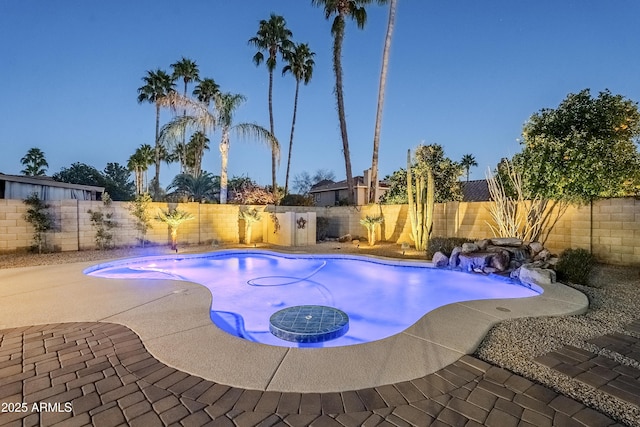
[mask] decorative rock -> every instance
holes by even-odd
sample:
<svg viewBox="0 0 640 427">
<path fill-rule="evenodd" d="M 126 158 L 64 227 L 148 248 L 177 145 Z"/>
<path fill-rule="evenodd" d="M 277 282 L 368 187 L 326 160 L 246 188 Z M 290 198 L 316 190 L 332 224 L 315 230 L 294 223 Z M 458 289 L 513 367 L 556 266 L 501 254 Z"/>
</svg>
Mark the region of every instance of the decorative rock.
<svg viewBox="0 0 640 427">
<path fill-rule="evenodd" d="M 480 240 L 475 242 L 475 243 L 478 247 L 480 251 L 485 251 L 490 243 L 488 239 L 484 239 Z"/>
<path fill-rule="evenodd" d="M 534 256 L 541 252 L 544 248 L 544 246 L 539 242 L 531 242 L 529 245 L 532 255 L 534 255 Z"/>
<path fill-rule="evenodd" d="M 538 267 L 534 267 L 528 264 L 526 264 L 521 266 L 518 270 L 514 271 L 511 276 L 513 277 L 517 271 L 517 278 L 523 283 L 537 285 L 550 285 L 556 281 L 556 276 L 555 271 L 547 269 L 543 269 Z"/>
<path fill-rule="evenodd" d="M 549 258 L 550 260 L 551 254 L 548 250 L 544 249 L 543 248 L 534 258 L 535 261 L 541 260 L 539 261 L 548 261 Z"/>
<path fill-rule="evenodd" d="M 473 243 L 463 243 L 462 248 L 462 252 L 465 253 L 475 252 L 479 250 L 479 246 Z"/>
<path fill-rule="evenodd" d="M 358 246 L 360 244 L 360 240 L 358 239 L 354 239 L 350 241 L 352 242 L 351 243 L 354 245 Z"/>
<path fill-rule="evenodd" d="M 338 238 L 338 241 L 342 243 L 347 242 L 348 242 L 352 241 L 352 237 L 349 233 Z"/>
<path fill-rule="evenodd" d="M 510 264 L 510 257 L 509 252 L 505 251 L 498 251 L 500 252 L 495 252 L 490 261 L 490 266 L 497 271 L 501 272 L 507 270 Z"/>
<path fill-rule="evenodd" d="M 490 260 L 493 255 L 492 253 L 483 252 L 467 253 L 462 252 L 459 256 L 460 263 L 460 267 L 465 271 L 471 272 L 477 269 L 481 270 L 488 265 Z"/>
<path fill-rule="evenodd" d="M 438 251 L 433 255 L 432 259 L 432 263 L 437 267 L 444 268 L 442 267 L 447 267 L 449 263 L 449 257 L 448 257 L 444 254 L 443 253 Z"/>
<path fill-rule="evenodd" d="M 449 267 L 452 268 L 457 268 L 459 263 L 459 255 L 462 251 L 462 247 L 455 247 L 452 251 L 452 252 L 449 258 Z"/>
<path fill-rule="evenodd" d="M 492 238 L 491 241 L 492 244 L 498 246 L 513 246 L 517 247 L 522 245 L 523 241 L 521 239 L 515 238 Z"/>
</svg>

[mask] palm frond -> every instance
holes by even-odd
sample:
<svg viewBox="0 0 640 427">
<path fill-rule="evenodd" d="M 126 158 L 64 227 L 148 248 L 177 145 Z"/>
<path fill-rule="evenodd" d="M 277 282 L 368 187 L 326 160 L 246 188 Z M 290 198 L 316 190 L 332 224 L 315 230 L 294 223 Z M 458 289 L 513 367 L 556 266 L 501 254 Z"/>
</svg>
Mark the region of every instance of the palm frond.
<svg viewBox="0 0 640 427">
<path fill-rule="evenodd" d="M 265 128 L 254 123 L 241 123 L 235 125 L 232 129 L 236 135 L 243 139 L 248 139 L 257 140 L 258 142 L 265 143 L 272 151 L 276 157 L 279 165 L 280 159 L 280 145 L 276 137 L 269 131 Z"/>
</svg>

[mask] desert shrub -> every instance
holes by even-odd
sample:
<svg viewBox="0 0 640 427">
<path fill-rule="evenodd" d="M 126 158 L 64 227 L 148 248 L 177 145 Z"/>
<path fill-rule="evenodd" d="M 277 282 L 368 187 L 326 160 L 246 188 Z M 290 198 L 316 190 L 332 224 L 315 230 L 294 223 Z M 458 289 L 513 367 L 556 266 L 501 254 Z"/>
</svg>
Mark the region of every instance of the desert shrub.
<svg viewBox="0 0 640 427">
<path fill-rule="evenodd" d="M 326 217 L 317 217 L 316 220 L 316 238 L 319 242 L 326 239 L 328 235 L 329 225 L 329 219 Z"/>
<path fill-rule="evenodd" d="M 427 259 L 431 259 L 436 252 L 440 252 L 448 256 L 450 256 L 454 248 L 458 246 L 462 246 L 463 243 L 467 243 L 474 242 L 474 240 L 465 238 L 449 237 L 433 237 L 429 239 L 427 250 Z"/>
<path fill-rule="evenodd" d="M 560 255 L 556 268 L 557 275 L 559 280 L 578 284 L 587 285 L 589 276 L 593 267 L 595 260 L 594 256 L 587 250 L 583 249 L 565 249 Z"/>
</svg>

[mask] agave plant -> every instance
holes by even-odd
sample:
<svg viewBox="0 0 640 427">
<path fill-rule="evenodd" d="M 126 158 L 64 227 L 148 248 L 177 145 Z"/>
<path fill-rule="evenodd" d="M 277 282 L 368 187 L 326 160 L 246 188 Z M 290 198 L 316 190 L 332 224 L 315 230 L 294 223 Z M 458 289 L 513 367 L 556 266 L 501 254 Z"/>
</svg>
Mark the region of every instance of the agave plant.
<svg viewBox="0 0 640 427">
<path fill-rule="evenodd" d="M 171 234 L 172 243 L 171 245 L 171 249 L 177 251 L 177 235 L 179 226 L 184 222 L 189 220 L 193 220 L 195 218 L 191 213 L 177 209 L 172 209 L 174 210 L 160 211 L 156 216 L 156 220 L 166 223 L 169 227 Z"/>
<path fill-rule="evenodd" d="M 367 215 L 366 217 L 360 220 L 360 223 L 367 228 L 368 234 L 368 244 L 371 246 L 375 245 L 376 237 L 376 225 L 382 223 L 385 219 L 381 216 L 371 216 Z"/>
</svg>

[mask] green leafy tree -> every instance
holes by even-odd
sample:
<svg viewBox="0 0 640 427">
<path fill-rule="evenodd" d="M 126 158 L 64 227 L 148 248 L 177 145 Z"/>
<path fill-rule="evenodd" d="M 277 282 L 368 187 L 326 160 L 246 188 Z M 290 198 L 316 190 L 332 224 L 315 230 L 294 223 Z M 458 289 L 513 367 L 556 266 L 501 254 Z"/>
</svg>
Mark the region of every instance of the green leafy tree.
<svg viewBox="0 0 640 427">
<path fill-rule="evenodd" d="M 39 254 L 41 254 L 44 246 L 46 246 L 46 235 L 45 233 L 53 228 L 53 219 L 48 210 L 49 206 L 45 202 L 41 200 L 37 193 L 33 193 L 24 200 L 24 204 L 28 206 L 25 216 L 25 220 L 32 225 L 34 232 L 33 239 L 35 248 L 37 248 Z"/>
<path fill-rule="evenodd" d="M 21 173 L 28 176 L 44 176 L 49 165 L 46 160 L 44 152 L 38 148 L 34 147 L 29 149 L 26 154 L 21 160 L 21 162 L 24 168 Z"/>
<path fill-rule="evenodd" d="M 395 17 L 397 4 L 397 0 L 390 0 L 389 13 L 383 53 L 379 86 L 376 117 L 374 131 L 372 163 L 371 169 L 369 201 L 373 203 L 378 200 L 377 194 L 378 186 L 378 164 L 380 137 L 381 128 L 387 75 L 392 36 L 395 25 Z"/>
<path fill-rule="evenodd" d="M 413 174 L 418 175 L 430 168 L 433 174 L 435 189 L 435 202 L 440 203 L 451 201 L 462 200 L 462 194 L 459 179 L 463 172 L 462 168 L 459 163 L 455 162 L 444 155 L 444 151 L 442 146 L 438 144 L 432 144 L 428 145 L 420 145 L 416 150 L 413 162 L 411 164 Z M 388 191 L 381 196 L 380 202 L 384 204 L 406 204 L 408 201 L 406 190 L 407 174 L 405 169 L 400 169 L 389 176 L 385 177 L 390 187 Z"/>
<path fill-rule="evenodd" d="M 286 26 L 286 20 L 282 16 L 271 14 L 269 20 L 261 20 L 256 35 L 248 40 L 249 45 L 256 47 L 258 51 L 253 57 L 253 61 L 257 67 L 263 62 L 267 65 L 269 76 L 268 103 L 269 110 L 270 128 L 270 134 L 275 135 L 274 124 L 273 105 L 272 101 L 273 97 L 273 73 L 276 67 L 278 54 L 282 55 L 285 52 L 292 49 L 293 44 L 290 38 L 293 34 Z M 272 188 L 277 192 L 276 174 L 277 160 L 280 154 L 274 150 L 272 153 Z M 266 59 L 263 50 L 267 53 Z"/>
<path fill-rule="evenodd" d="M 472 167 L 477 167 L 478 165 L 477 161 L 476 161 L 474 156 L 470 154 L 465 154 L 462 158 L 460 164 L 465 171 L 466 173 L 466 179 L 467 183 L 469 181 L 470 169 Z"/>
<path fill-rule="evenodd" d="M 144 247 L 146 239 L 146 235 L 149 229 L 152 228 L 151 217 L 149 213 L 149 208 L 152 202 L 152 199 L 148 193 L 144 193 L 136 196 L 136 198 L 131 202 L 127 204 L 127 208 L 131 214 L 135 219 L 135 228 L 140 234 L 139 239 L 142 247 Z"/>
<path fill-rule="evenodd" d="M 138 95 L 137 99 L 139 103 L 147 102 L 155 105 L 156 112 L 155 129 L 155 167 L 154 190 L 154 194 L 157 198 L 160 191 L 160 165 L 161 161 L 160 140 L 160 127 L 159 123 L 160 117 L 160 110 L 167 96 L 174 91 L 175 82 L 173 78 L 163 70 L 158 69 L 154 71 L 147 71 L 147 75 L 142 78 L 144 85 L 138 88 Z"/>
<path fill-rule="evenodd" d="M 342 47 L 345 33 L 346 21 L 347 18 L 354 20 L 359 28 L 363 29 L 366 23 L 367 17 L 365 6 L 370 4 L 373 0 L 312 0 L 312 5 L 323 8 L 326 20 L 335 15 L 331 28 L 331 33 L 334 39 L 333 48 L 333 69 L 336 80 L 335 91 L 341 136 L 343 145 L 343 153 L 345 161 L 346 178 L 349 196 L 348 197 L 349 203 L 353 205 L 354 199 L 354 182 L 352 172 L 344 102 L 342 56 Z M 377 4 L 383 4 L 387 0 L 378 0 Z"/>
<path fill-rule="evenodd" d="M 105 192 L 111 196 L 112 200 L 119 201 L 131 201 L 135 196 L 135 184 L 131 179 L 131 173 L 128 168 L 116 162 L 109 162 L 103 171 Z"/>
<path fill-rule="evenodd" d="M 294 46 L 292 50 L 285 52 L 284 57 L 288 64 L 282 70 L 283 75 L 290 72 L 294 77 L 296 81 L 296 86 L 294 100 L 294 105 L 289 145 L 286 174 L 284 193 L 288 195 L 290 169 L 293 141 L 297 110 L 300 81 L 307 85 L 311 80 L 315 63 L 313 59 L 315 53 L 311 51 L 307 43 L 302 43 Z"/>
<path fill-rule="evenodd" d="M 79 162 L 75 162 L 69 167 L 64 167 L 52 176 L 55 181 L 84 185 L 103 187 L 105 186 L 105 179 L 101 172 L 92 166 L 87 165 Z"/>
<path fill-rule="evenodd" d="M 200 80 L 199 79 L 199 70 L 195 61 L 182 57 L 182 59 L 176 63 L 170 64 L 173 70 L 172 79 L 177 80 L 182 78 L 184 85 L 183 97 L 187 97 L 188 83 Z M 176 149 L 178 159 L 181 165 L 181 171 L 186 173 L 186 134 L 183 134 L 181 140 Z M 186 116 L 186 108 L 183 112 L 183 116 Z"/>
<path fill-rule="evenodd" d="M 576 94 L 569 94 L 556 109 L 543 109 L 533 115 L 523 128 L 523 151 L 514 156 L 513 162 L 522 175 L 526 192 L 543 198 L 581 204 L 599 198 L 624 196 L 640 167 L 640 156 L 635 143 L 640 135 L 640 114 L 637 103 L 618 95 L 614 95 L 607 90 L 599 93 L 598 97 L 591 97 L 590 90 L 586 89 Z"/>
<path fill-rule="evenodd" d="M 171 249 L 177 251 L 177 243 L 178 229 L 184 222 L 195 219 L 195 218 L 191 213 L 177 209 L 174 209 L 165 211 L 161 210 L 156 216 L 156 220 L 167 224 L 170 230 L 171 236 Z"/>
</svg>

